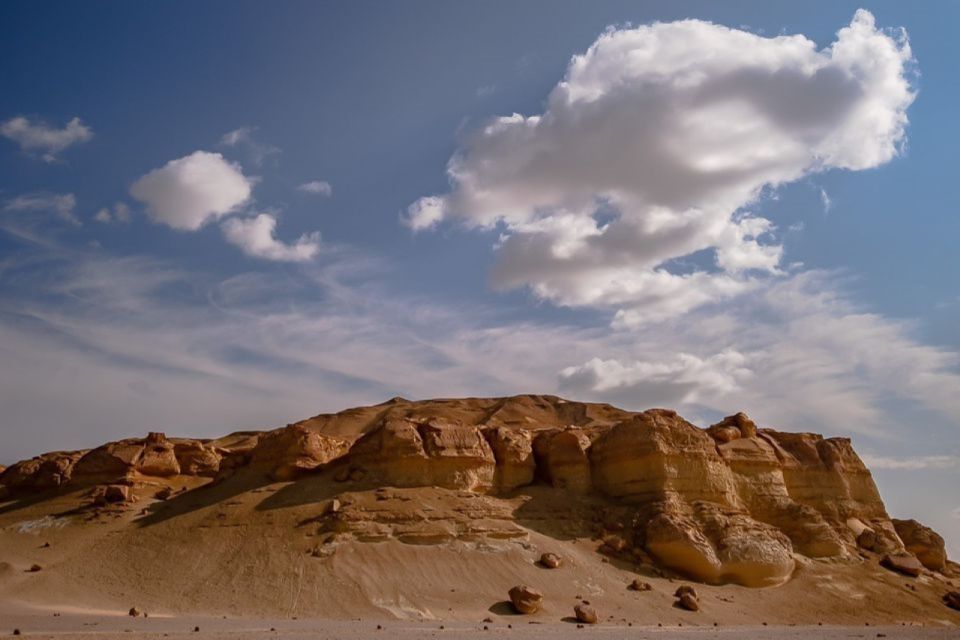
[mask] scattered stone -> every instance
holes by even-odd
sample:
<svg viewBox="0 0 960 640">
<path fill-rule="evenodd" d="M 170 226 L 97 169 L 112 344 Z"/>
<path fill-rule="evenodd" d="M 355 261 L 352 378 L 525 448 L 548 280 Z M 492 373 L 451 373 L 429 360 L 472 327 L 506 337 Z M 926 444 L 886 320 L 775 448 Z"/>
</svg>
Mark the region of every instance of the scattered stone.
<svg viewBox="0 0 960 640">
<path fill-rule="evenodd" d="M 907 554 L 888 554 L 881 560 L 881 565 L 888 569 L 910 576 L 915 577 L 919 576 L 923 570 L 923 566 L 915 556 Z"/>
<path fill-rule="evenodd" d="M 21 631 L 19 628 L 15 628 L 12 633 L 12 635 L 17 636 L 21 635 Z"/>
<path fill-rule="evenodd" d="M 519 585 L 510 589 L 508 594 L 512 605 L 517 612 L 521 614 L 532 614 L 538 611 L 543 603 L 543 594 L 525 585 Z"/>
<path fill-rule="evenodd" d="M 154 498 L 161 501 L 165 501 L 169 499 L 173 495 L 173 491 L 172 487 L 167 486 L 162 488 L 155 492 Z"/>
<path fill-rule="evenodd" d="M 193 631 L 195 632 L 199 632 L 200 630 L 199 626 L 195 626 Z"/>
<path fill-rule="evenodd" d="M 547 552 L 542 554 L 539 561 L 542 566 L 546 567 L 551 569 L 560 567 L 562 563 L 560 556 L 554 553 Z"/>
<path fill-rule="evenodd" d="M 574 610 L 577 620 L 586 624 L 596 624 L 598 620 L 598 615 L 596 611 L 593 607 L 581 603 L 575 606 Z"/>
<path fill-rule="evenodd" d="M 632 581 L 628 587 L 630 590 L 639 591 L 652 591 L 652 585 L 637 578 Z"/>
<path fill-rule="evenodd" d="M 679 598 L 678 602 L 681 607 L 689 611 L 699 611 L 699 601 L 695 596 L 688 592 L 684 592 Z"/>
<path fill-rule="evenodd" d="M 38 564 L 34 564 L 29 568 L 29 572 L 38 572 L 42 570 L 42 566 Z"/>
<path fill-rule="evenodd" d="M 144 614 L 143 613 L 139 608 L 135 607 L 131 607 L 129 610 L 128 615 L 131 617 L 139 617 Z"/>
</svg>

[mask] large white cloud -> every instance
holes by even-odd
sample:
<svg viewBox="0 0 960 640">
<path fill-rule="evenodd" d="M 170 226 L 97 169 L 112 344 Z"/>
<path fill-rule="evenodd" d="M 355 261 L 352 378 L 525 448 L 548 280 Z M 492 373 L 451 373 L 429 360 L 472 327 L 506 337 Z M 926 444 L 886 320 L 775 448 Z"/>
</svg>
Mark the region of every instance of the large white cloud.
<svg viewBox="0 0 960 640">
<path fill-rule="evenodd" d="M 914 98 L 907 77 L 911 53 L 904 32 L 893 34 L 877 29 L 872 14 L 860 9 L 831 46 L 821 50 L 803 35 L 767 37 L 696 20 L 654 24 L 631 29 L 609 29 L 582 55 L 574 56 L 563 80 L 552 90 L 542 115 L 499 117 L 472 135 L 448 163 L 451 192 L 419 200 L 410 207 L 405 220 L 412 229 L 425 229 L 447 219 L 472 227 L 503 227 L 492 283 L 499 288 L 530 287 L 539 297 L 564 305 L 616 306 L 622 309 L 621 320 L 636 323 L 659 319 L 754 288 L 757 276 L 779 273 L 780 250 L 771 223 L 748 210 L 765 190 L 829 168 L 866 169 L 893 159 L 904 137 L 906 110 Z M 714 262 L 682 275 L 671 270 L 670 261 L 704 250 L 713 250 Z"/>
<path fill-rule="evenodd" d="M 146 204 L 148 214 L 153 221 L 165 224 L 175 229 L 193 231 L 198 229 L 210 220 L 214 220 L 234 211 L 250 199 L 253 181 L 244 175 L 240 166 L 225 160 L 221 154 L 202 151 L 196 151 L 190 155 L 171 161 L 143 176 L 131 186 L 130 193 L 136 199 Z"/>
<path fill-rule="evenodd" d="M 62 128 L 57 128 L 40 121 L 33 121 L 21 115 L 10 119 L 0 124 L 0 134 L 18 143 L 22 150 L 29 152 L 39 152 L 46 161 L 51 162 L 56 160 L 59 153 L 71 146 L 88 141 L 94 136 L 92 130 L 76 117 L 71 120 Z"/>
<path fill-rule="evenodd" d="M 302 234 L 294 244 L 286 244 L 275 239 L 276 217 L 267 213 L 262 213 L 252 218 L 232 218 L 224 222 L 222 226 L 225 237 L 231 243 L 239 247 L 246 255 L 269 260 L 291 262 L 305 262 L 314 258 L 320 250 L 320 240 L 319 233 Z"/>
</svg>

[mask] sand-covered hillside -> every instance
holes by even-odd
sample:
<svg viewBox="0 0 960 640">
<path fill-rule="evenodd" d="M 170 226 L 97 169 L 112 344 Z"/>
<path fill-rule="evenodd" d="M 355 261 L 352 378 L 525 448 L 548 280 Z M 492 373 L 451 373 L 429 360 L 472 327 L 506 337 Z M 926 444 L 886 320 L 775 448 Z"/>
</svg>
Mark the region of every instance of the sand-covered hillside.
<svg viewBox="0 0 960 640">
<path fill-rule="evenodd" d="M 532 618 L 555 622 L 573 615 L 575 605 L 595 608 L 599 622 L 627 624 L 888 623 L 960 624 L 950 593 L 960 590 L 960 568 L 946 558 L 941 537 L 918 522 L 890 520 L 869 472 L 846 439 L 785 433 L 759 427 L 742 413 L 702 430 L 668 409 L 633 413 L 607 405 L 573 402 L 550 396 L 410 402 L 402 399 L 313 418 L 272 431 L 236 433 L 213 441 L 168 438 L 160 433 L 104 445 L 91 451 L 50 453 L 10 466 L 0 476 L 0 599 L 8 609 L 121 612 L 136 607 L 151 614 L 450 620 L 476 620 L 517 615 L 508 590 L 523 584 L 543 596 Z M 695 603 L 681 602 L 675 594 L 683 584 L 695 587 Z"/>
</svg>

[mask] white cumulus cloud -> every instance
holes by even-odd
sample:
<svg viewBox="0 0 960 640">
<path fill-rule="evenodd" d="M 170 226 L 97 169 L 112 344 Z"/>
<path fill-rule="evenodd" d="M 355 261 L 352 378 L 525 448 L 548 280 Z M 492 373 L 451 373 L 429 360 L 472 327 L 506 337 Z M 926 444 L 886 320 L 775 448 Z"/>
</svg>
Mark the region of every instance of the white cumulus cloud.
<svg viewBox="0 0 960 640">
<path fill-rule="evenodd" d="M 275 239 L 276 217 L 267 213 L 262 213 L 252 218 L 231 218 L 223 223 L 222 228 L 227 241 L 237 246 L 247 255 L 268 260 L 290 262 L 305 262 L 314 258 L 320 250 L 320 238 L 318 233 L 303 234 L 295 243 L 287 244 Z"/>
<path fill-rule="evenodd" d="M 778 273 L 782 253 L 772 224 L 755 211 L 764 191 L 831 168 L 865 169 L 885 163 L 897 154 L 907 122 L 906 110 L 914 98 L 907 76 L 912 58 L 906 35 L 877 29 L 872 14 L 860 9 L 828 48 L 820 49 L 802 34 L 768 38 L 695 19 L 605 31 L 584 54 L 574 56 L 562 81 L 551 91 L 543 114 L 499 116 L 471 135 L 447 164 L 451 192 L 418 200 L 407 209 L 406 224 L 416 231 L 449 219 L 470 227 L 503 229 L 491 282 L 500 289 L 528 287 L 539 297 L 561 305 L 618 307 L 633 325 L 661 319 L 755 288 L 755 279 Z M 708 252 L 692 272 L 678 272 L 670 262 L 700 252 Z"/>
<path fill-rule="evenodd" d="M 221 154 L 202 151 L 196 151 L 190 155 L 171 161 L 143 176 L 131 186 L 130 193 L 135 199 L 146 204 L 149 217 L 155 222 L 165 224 L 175 229 L 193 231 L 198 229 L 211 220 L 217 219 L 236 210 L 251 198 L 252 180 L 244 175 L 239 165 L 226 161 Z"/>
<path fill-rule="evenodd" d="M 108 224 L 112 222 L 117 222 L 126 223 L 130 221 L 131 212 L 129 206 L 123 202 L 116 202 L 112 210 L 108 207 L 101 208 L 94 216 L 94 220 L 98 222 Z"/>
<path fill-rule="evenodd" d="M 32 121 L 26 117 L 17 116 L 0 124 L 0 135 L 12 140 L 18 144 L 23 151 L 40 153 L 44 160 L 48 162 L 55 161 L 59 153 L 71 146 L 88 141 L 94 136 L 92 130 L 76 117 L 72 119 L 62 128 L 55 127 L 41 121 Z"/>
<path fill-rule="evenodd" d="M 318 180 L 303 183 L 296 188 L 302 192 L 315 195 L 326 196 L 331 196 L 333 192 L 332 187 L 329 182 Z"/>
<path fill-rule="evenodd" d="M 700 403 L 707 398 L 722 397 L 740 388 L 740 381 L 749 378 L 752 374 L 743 354 L 730 350 L 705 358 L 683 353 L 668 361 L 640 361 L 624 364 L 615 359 L 605 360 L 595 357 L 583 365 L 568 367 L 560 372 L 561 386 L 575 393 L 588 392 L 616 402 L 627 402 L 634 406 L 671 406 Z"/>
</svg>

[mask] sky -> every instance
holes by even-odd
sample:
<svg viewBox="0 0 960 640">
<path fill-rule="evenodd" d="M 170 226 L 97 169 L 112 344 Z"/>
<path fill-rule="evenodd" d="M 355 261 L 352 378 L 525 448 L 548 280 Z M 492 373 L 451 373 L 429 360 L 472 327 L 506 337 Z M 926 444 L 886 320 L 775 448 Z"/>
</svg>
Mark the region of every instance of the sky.
<svg viewBox="0 0 960 640">
<path fill-rule="evenodd" d="M 207 438 L 243 428 L 271 428 L 323 412 L 390 399 L 549 393 L 638 409 L 669 406 L 700 426 L 742 410 L 766 427 L 849 437 L 872 470 L 893 517 L 916 517 L 945 535 L 953 557 L 960 557 L 960 278 L 955 151 L 958 145 L 957 2 L 817 2 L 348 2 L 58 3 L 13 0 L 0 8 L 0 464 L 55 449 L 83 448 L 152 430 Z"/>
</svg>

